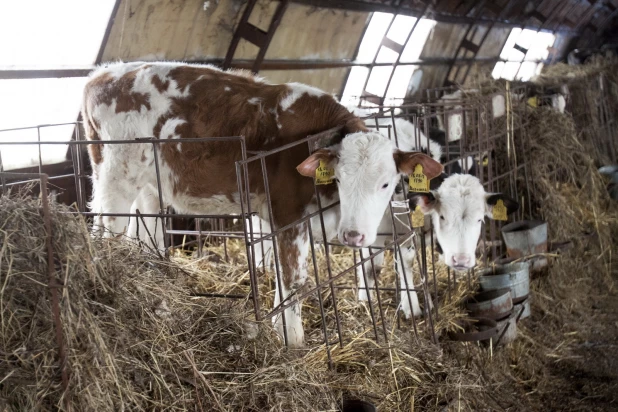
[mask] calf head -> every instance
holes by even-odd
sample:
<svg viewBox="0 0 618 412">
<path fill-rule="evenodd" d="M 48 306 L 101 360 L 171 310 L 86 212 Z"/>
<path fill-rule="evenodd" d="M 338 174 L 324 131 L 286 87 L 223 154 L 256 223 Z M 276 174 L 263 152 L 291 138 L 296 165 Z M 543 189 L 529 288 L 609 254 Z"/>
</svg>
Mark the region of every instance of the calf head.
<svg viewBox="0 0 618 412">
<path fill-rule="evenodd" d="M 486 193 L 478 178 L 470 175 L 460 174 L 454 174 L 444 179 L 438 190 L 433 190 L 428 193 L 409 193 L 410 205 L 412 209 L 419 205 L 423 213 L 431 216 L 436 238 L 442 250 L 445 263 L 450 267 L 459 270 L 465 270 L 474 267 L 476 262 L 475 250 L 480 236 L 482 224 L 485 217 L 493 218 L 493 207 L 501 199 L 509 214 L 514 212 L 520 207 L 517 202 L 499 193 Z"/>
<path fill-rule="evenodd" d="M 367 247 L 375 242 L 378 227 L 401 174 L 411 174 L 417 165 L 422 165 L 425 173 L 430 179 L 442 173 L 442 166 L 430 157 L 419 152 L 403 152 L 393 147 L 389 139 L 376 132 L 360 132 L 347 135 L 340 144 L 316 151 L 296 168 L 304 176 L 315 177 L 316 169 L 322 164 L 333 169 L 339 193 L 341 216 L 338 228 L 338 238 L 344 244 L 354 247 Z"/>
</svg>

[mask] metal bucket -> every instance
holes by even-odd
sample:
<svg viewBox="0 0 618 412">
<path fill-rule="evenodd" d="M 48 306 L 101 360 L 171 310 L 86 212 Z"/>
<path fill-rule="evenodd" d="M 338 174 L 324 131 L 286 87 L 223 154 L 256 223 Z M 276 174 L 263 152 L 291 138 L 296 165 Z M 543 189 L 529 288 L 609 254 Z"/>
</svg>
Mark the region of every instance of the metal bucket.
<svg viewBox="0 0 618 412">
<path fill-rule="evenodd" d="M 462 321 L 460 324 L 464 331 L 449 332 L 449 336 L 452 340 L 459 341 L 466 341 L 470 342 L 477 341 L 485 341 L 495 337 L 498 333 L 497 322 L 494 320 L 486 318 L 473 318 L 467 321 Z"/>
<path fill-rule="evenodd" d="M 492 290 L 496 290 L 506 288 L 510 289 L 513 301 L 523 298 L 529 294 L 529 262 L 522 262 L 520 263 L 515 263 L 488 268 L 480 271 L 479 281 L 482 289 L 487 291 Z"/>
<path fill-rule="evenodd" d="M 528 297 L 529 298 L 524 301 L 513 305 L 513 314 L 515 317 L 519 316 L 519 320 L 521 320 L 530 316 L 531 312 L 530 305 L 530 298 Z M 524 308 L 523 312 L 520 317 L 519 315 L 522 309 L 522 307 Z"/>
<path fill-rule="evenodd" d="M 465 304 L 466 308 L 473 317 L 482 317 L 497 320 L 509 315 L 512 311 L 513 305 L 511 294 L 508 288 L 486 291 L 477 294 L 467 299 Z"/>
<path fill-rule="evenodd" d="M 496 346 L 501 345 L 505 345 L 512 342 L 516 339 L 517 335 L 517 312 L 513 312 L 511 315 L 501 320 L 497 321 L 498 332 L 499 331 L 497 336 L 491 338 L 492 345 Z"/>
<path fill-rule="evenodd" d="M 515 222 L 505 225 L 501 230 L 504 241 L 507 248 L 507 257 L 520 258 L 538 254 L 547 253 L 548 249 L 548 229 L 547 222 L 539 220 L 525 220 L 523 221 Z M 531 259 L 533 272 L 539 270 L 548 265 L 547 258 L 543 256 L 539 256 Z"/>
</svg>

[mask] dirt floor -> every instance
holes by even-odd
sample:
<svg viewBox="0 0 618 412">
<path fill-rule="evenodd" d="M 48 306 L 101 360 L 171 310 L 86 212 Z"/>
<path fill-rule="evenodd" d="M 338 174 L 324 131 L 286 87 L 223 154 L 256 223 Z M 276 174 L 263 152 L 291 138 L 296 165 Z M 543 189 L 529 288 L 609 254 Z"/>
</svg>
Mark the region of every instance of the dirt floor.
<svg viewBox="0 0 618 412">
<path fill-rule="evenodd" d="M 580 327 L 574 330 L 574 339 L 567 344 L 564 349 L 570 356 L 548 364 L 550 373 L 549 378 L 555 380 L 556 392 L 544 394 L 540 399 L 541 403 L 547 406 L 548 410 L 618 410 L 618 294 L 615 289 L 611 291 L 598 289 L 596 294 L 591 296 L 588 306 L 581 308 L 582 315 Z M 542 327 L 542 323 L 538 323 L 536 327 Z"/>
<path fill-rule="evenodd" d="M 565 274 L 563 285 L 557 285 L 561 280 L 546 277 L 535 279 L 532 286 L 536 291 L 537 304 L 533 305 L 533 313 L 531 318 L 522 322 L 522 335 L 539 351 L 520 358 L 512 368 L 522 367 L 520 377 L 529 374 L 531 378 L 528 382 L 524 378 L 515 385 L 526 394 L 521 404 L 524 410 L 569 411 L 618 411 L 618 291 L 612 285 L 618 278 L 618 271 L 613 270 L 613 279 L 595 280 L 588 278 L 575 279 Z M 550 292 L 559 288 L 558 295 L 577 296 L 570 303 L 566 300 L 561 302 Z"/>
</svg>

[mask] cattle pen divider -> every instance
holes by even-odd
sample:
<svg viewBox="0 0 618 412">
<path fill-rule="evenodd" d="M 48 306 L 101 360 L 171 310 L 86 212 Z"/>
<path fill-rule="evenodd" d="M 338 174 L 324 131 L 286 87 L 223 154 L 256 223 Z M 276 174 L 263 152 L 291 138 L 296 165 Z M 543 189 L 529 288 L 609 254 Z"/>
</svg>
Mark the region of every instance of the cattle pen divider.
<svg viewBox="0 0 618 412">
<path fill-rule="evenodd" d="M 440 304 L 451 299 L 451 293 L 458 280 L 453 271 L 447 270 L 447 286 L 443 296 L 439 296 L 434 249 L 434 234 L 430 222 L 428 228 L 412 228 L 409 211 L 396 213 L 392 201 L 389 208 L 392 221 L 402 220 L 397 216 L 405 214 L 409 230 L 399 231 L 394 224 L 392 233 L 381 233 L 392 237 L 392 242 L 381 247 L 371 246 L 369 254 L 353 251 L 354 263 L 342 269 L 333 268 L 332 248 L 342 246 L 328 238 L 323 212 L 338 207 L 339 201 L 325 205 L 316 186 L 317 210 L 287 225 L 274 229 L 271 193 L 266 160 L 269 156 L 306 144 L 311 153 L 327 144 L 342 128 L 334 128 L 268 151 L 249 151 L 243 136 L 167 139 L 148 137 L 134 139 L 95 141 L 84 140 L 80 122 L 58 124 L 59 126 L 75 125 L 74 141 L 41 140 L 41 129 L 56 126 L 49 125 L 15 129 L 0 130 L 0 179 L 3 193 L 31 182 L 40 181 L 45 167 L 42 154 L 47 145 L 65 145 L 72 172 L 47 178 L 44 186 L 41 182 L 41 193 L 54 190 L 54 182 L 72 178 L 76 197 L 75 213 L 90 219 L 96 216 L 136 219 L 138 234 L 141 227 L 149 230 L 144 219 L 160 220 L 165 252 L 180 245 L 173 243 L 179 237 L 194 239 L 181 245 L 197 245 L 197 257 L 201 257 L 204 242 L 220 242 L 227 247 L 227 239 L 242 239 L 245 244 L 250 286 L 249 294 L 196 293 L 195 296 L 215 298 L 246 299 L 251 300 L 256 321 L 282 316 L 284 340 L 287 345 L 285 309 L 313 295 L 318 299 L 323 339 L 330 363 L 332 345 L 344 346 L 345 328 L 341 321 L 338 294 L 359 287 L 358 280 L 353 284 L 339 284 L 343 280 L 359 271 L 364 278 L 371 329 L 376 340 L 389 341 L 383 293 L 395 294 L 395 303 L 402 294 L 411 299 L 408 291 L 420 292 L 425 303 L 422 317 L 430 340 L 438 345 L 438 337 L 435 327 L 440 315 Z M 486 153 L 487 165 L 479 167 L 478 176 L 487 191 L 505 190 L 517 199 L 531 197 L 521 191 L 527 181 L 526 159 L 521 155 L 519 164 L 507 159 L 507 166 L 498 167 L 495 157 L 499 146 L 514 141 L 512 133 L 517 133 L 517 152 L 525 153 L 521 146 L 527 144 L 523 123 L 516 119 L 512 129 L 492 130 L 487 120 L 491 114 L 488 101 L 472 103 L 424 104 L 406 104 L 395 107 L 379 107 L 367 120 L 368 124 L 375 120 L 375 130 L 384 130 L 397 144 L 401 132 L 394 126 L 378 125 L 379 119 L 406 118 L 428 137 L 438 116 L 443 116 L 447 137 L 452 127 L 462 129 L 461 138 L 454 144 L 446 144 L 445 170 L 459 166 L 466 169 Z M 233 214 L 201 214 L 179 213 L 168 210 L 161 188 L 160 161 L 161 144 L 194 144 L 207 142 L 232 142 L 240 145 L 241 158 L 234 164 L 238 189 L 240 212 Z M 96 213 L 88 210 L 89 186 L 89 162 L 83 148 L 91 145 L 147 145 L 153 148 L 157 185 L 158 214 L 138 210 L 134 213 Z M 314 285 L 303 288 L 284 299 L 281 294 L 277 307 L 267 310 L 263 306 L 259 291 L 261 265 L 262 273 L 266 273 L 265 242 L 271 242 L 274 259 L 274 278 L 280 294 L 282 277 L 276 240 L 281 233 L 300 224 L 307 224 Z M 369 286 L 368 277 L 376 273 L 374 258 L 392 249 L 393 265 L 405 272 L 402 249 L 408 243 L 416 249 L 415 258 L 421 282 L 416 285 L 401 284 L 396 274 L 394 285 L 379 285 L 379 277 L 375 276 L 375 285 Z M 15 174 L 2 168 L 2 148 L 15 145 L 38 146 L 38 174 Z M 252 203 L 249 170 L 252 163 L 261 170 L 267 214 L 260 217 L 270 224 L 270 230 L 255 229 L 252 217 L 257 213 Z M 504 251 L 496 246 L 500 225 L 493 221 L 483 226 L 481 241 L 484 246 L 490 240 L 493 250 L 483 247 L 482 261 L 486 264 L 501 257 Z M 2 141 L 3 134 L 26 129 L 36 130 L 38 138 L 33 141 Z M 421 339 L 420 320 L 413 315 L 409 321 L 410 331 L 416 339 Z M 311 224 L 312 217 L 318 219 L 322 240 L 317 239 Z M 175 227 L 178 219 L 191 219 L 190 227 Z M 319 269 L 318 258 L 320 251 L 326 257 L 324 270 Z M 474 275 L 473 268 L 466 275 L 468 288 Z M 396 316 L 397 327 L 401 327 L 402 316 Z M 233 224 L 235 219 L 242 223 L 242 230 Z M 400 185 L 407 185 L 402 176 Z M 420 148 L 420 134 L 416 138 Z M 516 218 L 523 219 L 522 212 Z M 258 262 L 260 252 L 263 260 Z M 152 233 L 146 233 L 153 240 Z"/>
</svg>

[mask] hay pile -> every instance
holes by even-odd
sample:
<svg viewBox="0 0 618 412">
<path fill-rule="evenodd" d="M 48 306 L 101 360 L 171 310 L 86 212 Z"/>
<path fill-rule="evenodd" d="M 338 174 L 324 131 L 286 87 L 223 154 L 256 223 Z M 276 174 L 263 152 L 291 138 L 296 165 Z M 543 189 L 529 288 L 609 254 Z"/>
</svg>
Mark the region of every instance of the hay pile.
<svg viewBox="0 0 618 412">
<path fill-rule="evenodd" d="M 45 231 L 37 202 L 29 199 L 1 197 L 0 202 L 0 262 L 2 331 L 0 354 L 1 398 L 4 405 L 12 410 L 76 410 L 80 411 L 155 410 L 278 410 L 309 409 L 316 405 L 323 409 L 333 409 L 336 395 L 325 390 L 324 381 L 313 376 L 316 371 L 282 352 L 271 329 L 247 323 L 244 311 L 230 307 L 228 302 L 196 300 L 190 297 L 185 278 L 179 268 L 142 252 L 127 242 L 91 240 L 83 219 L 62 213 L 68 210 L 60 205 L 53 208 L 53 241 L 57 275 L 62 284 L 61 316 L 67 351 L 68 391 L 62 391 L 58 354 L 51 313 L 46 266 Z M 296 382 L 311 382 L 307 386 Z"/>
<path fill-rule="evenodd" d="M 484 390 L 475 372 L 456 359 L 445 357 L 441 350 L 424 339 L 417 341 L 407 331 L 389 330 L 390 345 L 378 344 L 361 333 L 343 347 L 333 347 L 331 353 L 334 369 L 329 371 L 325 346 L 299 351 L 286 351 L 270 326 L 252 322 L 248 302 L 213 299 L 192 298 L 189 284 L 197 282 L 181 266 L 145 253 L 129 243 L 117 239 L 99 240 L 90 238 L 83 218 L 65 214 L 68 208 L 56 205 L 52 208 L 55 272 L 62 285 L 60 311 L 63 339 L 67 348 L 68 390 L 63 389 L 47 277 L 45 232 L 39 204 L 35 199 L 0 197 L 0 267 L 2 328 L 0 354 L 0 399 L 4 408 L 11 410 L 192 410 L 245 411 L 336 410 L 342 396 L 354 395 L 372 400 L 386 410 L 409 409 L 410 405 L 427 410 L 442 410 L 445 406 L 477 408 Z M 306 312 L 308 329 L 312 329 L 316 309 L 309 303 Z"/>
</svg>

